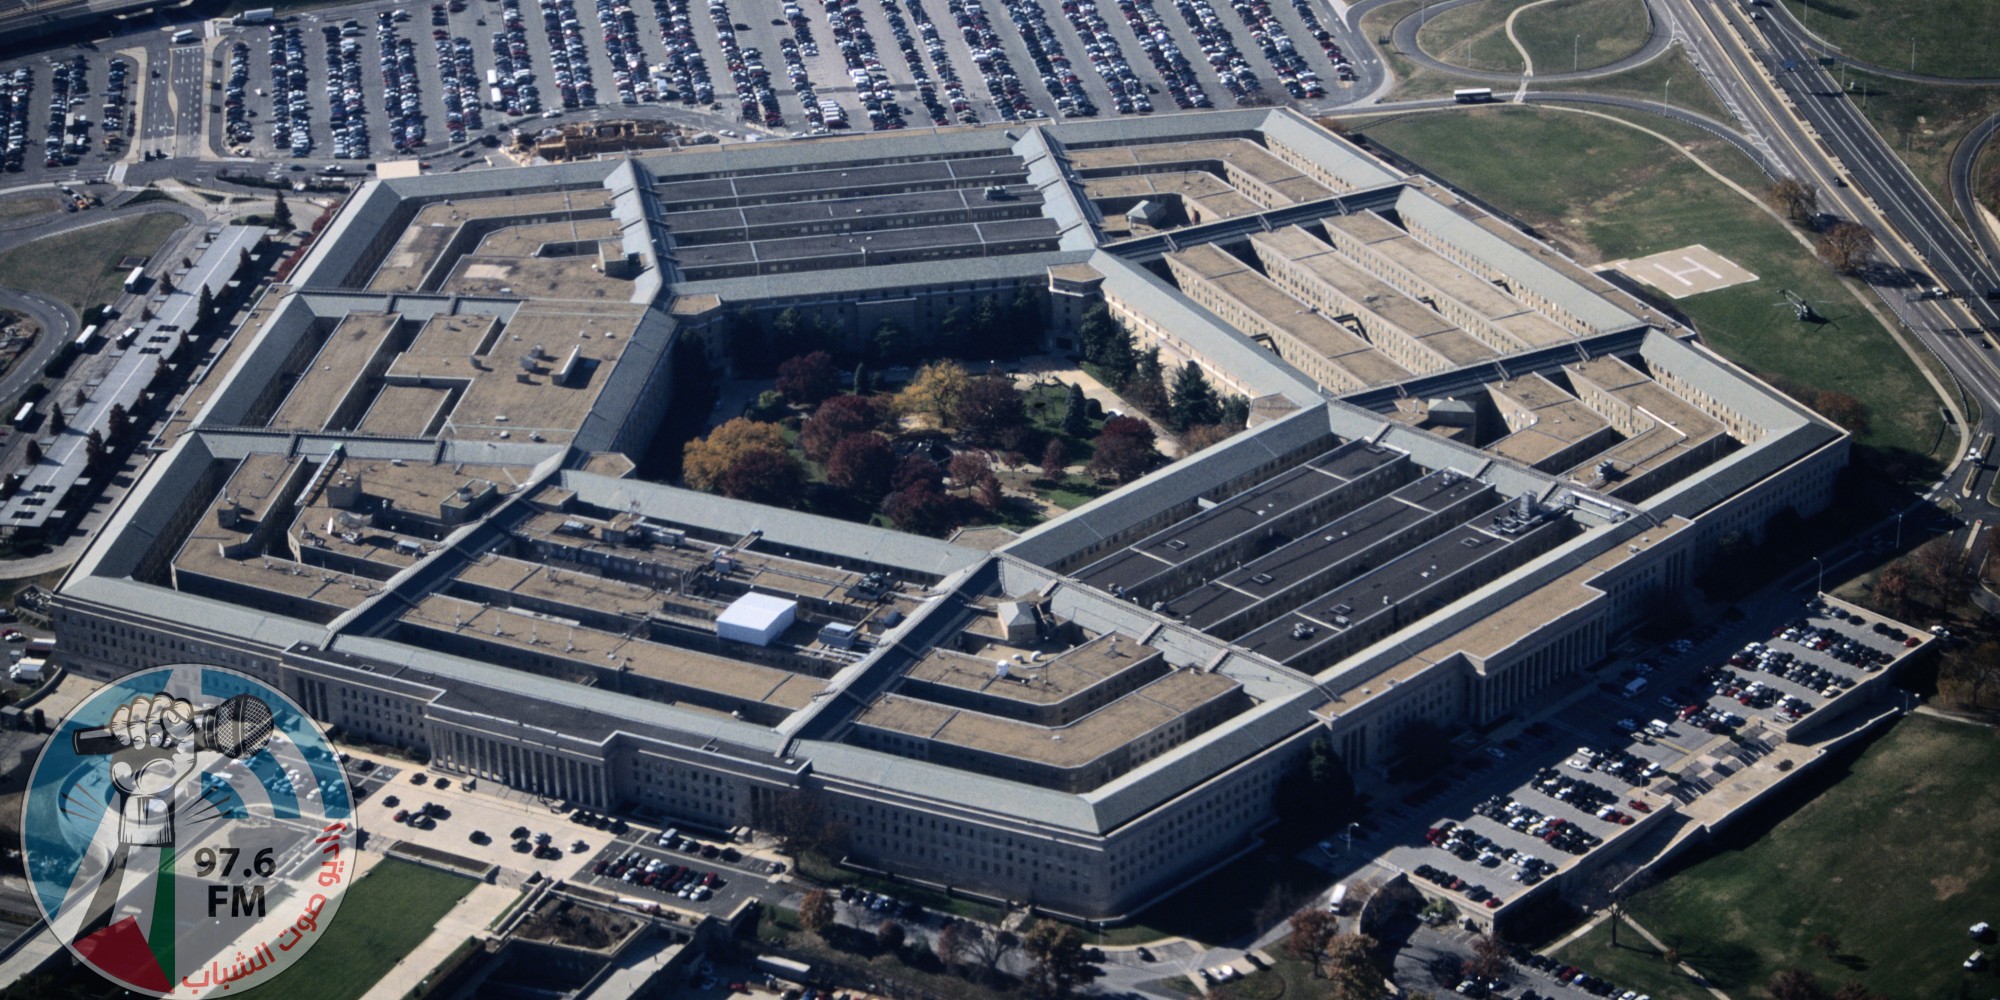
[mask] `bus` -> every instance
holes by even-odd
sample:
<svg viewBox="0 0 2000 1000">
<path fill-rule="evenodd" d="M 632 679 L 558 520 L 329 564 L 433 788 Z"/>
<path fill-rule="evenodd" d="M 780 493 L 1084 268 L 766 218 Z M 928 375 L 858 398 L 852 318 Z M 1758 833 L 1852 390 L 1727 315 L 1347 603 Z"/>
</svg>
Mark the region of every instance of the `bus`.
<svg viewBox="0 0 2000 1000">
<path fill-rule="evenodd" d="M 1466 104 L 1491 102 L 1492 98 L 1492 88 L 1462 88 L 1454 91 L 1454 99 L 1457 103 Z"/>
<path fill-rule="evenodd" d="M 145 278 L 144 267 L 133 267 L 133 269 L 123 283 L 123 288 L 126 293 L 136 293 L 143 285 Z"/>
<path fill-rule="evenodd" d="M 12 421 L 12 426 L 18 429 L 24 427 L 32 418 L 35 412 L 35 404 L 31 402 L 26 402 L 18 409 Z"/>
<path fill-rule="evenodd" d="M 92 324 L 84 328 L 74 341 L 74 346 L 77 352 L 82 353 L 90 351 L 95 344 L 99 331 L 99 325 Z"/>
</svg>

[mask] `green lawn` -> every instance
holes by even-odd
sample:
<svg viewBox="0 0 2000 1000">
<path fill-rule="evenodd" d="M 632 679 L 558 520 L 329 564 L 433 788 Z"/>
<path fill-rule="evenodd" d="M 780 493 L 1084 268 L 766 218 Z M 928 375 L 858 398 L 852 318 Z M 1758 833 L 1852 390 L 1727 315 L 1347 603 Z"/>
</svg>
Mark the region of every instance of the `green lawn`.
<svg viewBox="0 0 2000 1000">
<path fill-rule="evenodd" d="M 1973 947 L 1964 930 L 1975 921 L 1991 919 L 2000 895 L 2000 788 L 1990 778 L 2000 766 L 2000 736 L 1990 729 L 1914 716 L 1905 719 L 1853 761 L 1832 785 L 1747 845 L 1730 846 L 1630 901 L 1633 916 L 1723 991 L 1737 998 L 1757 996 L 1774 971 L 1796 965 L 1835 985 L 1855 978 L 1879 995 L 1901 998 L 1988 996 L 1994 992 L 1992 973 L 1966 974 L 1959 965 Z M 1562 951 L 1564 960 L 1611 975 L 1661 962 L 1632 934 L 1621 934 L 1621 948 L 1614 954 L 1603 937 L 1586 938 Z M 1698 994 L 1682 979 L 1677 987 L 1653 986 L 1652 995 L 1690 996 Z M 1813 943 L 1822 931 L 1839 939 L 1831 957 Z M 1635 977 L 1617 980 L 1632 989 L 1646 984 Z"/>
<path fill-rule="evenodd" d="M 1452 115 L 1411 116 L 1364 126 L 1365 135 L 1552 236 L 1586 263 L 1623 259 L 1700 243 L 1743 265 L 1759 280 L 1677 301 L 1714 348 L 1757 373 L 1781 377 L 1808 390 L 1846 392 L 1866 404 L 1870 419 L 1858 442 L 1874 450 L 1870 459 L 1900 478 L 1921 478 L 1934 463 L 1939 431 L 1937 400 L 1915 365 L 1838 279 L 1779 222 L 1678 155 L 1663 155 L 1658 140 L 1601 118 L 1533 108 L 1499 107 Z M 1783 306 L 1781 288 L 1803 295 L 1834 321 L 1821 327 L 1796 321 Z"/>
<path fill-rule="evenodd" d="M 387 857 L 347 891 L 328 931 L 309 953 L 272 982 L 268 991 L 275 996 L 313 997 L 317 1000 L 356 1000 L 432 932 L 433 927 L 476 885 L 471 879 Z"/>
<path fill-rule="evenodd" d="M 1960 140 L 1971 127 L 2000 109 L 2000 87 L 1988 88 L 1919 84 L 1847 70 L 1842 76 L 1850 89 L 1842 99 L 1854 102 L 1891 148 L 1900 155 L 1950 215 L 1954 214 L 1948 174 L 1950 160 Z M 1988 68 L 2000 76 L 2000 54 Z"/>
<path fill-rule="evenodd" d="M 120 268 L 119 261 L 126 255 L 148 256 L 157 252 L 166 240 L 186 223 L 177 214 L 157 213 L 121 219 L 46 238 L 0 253 L 0 287 L 37 291 L 64 302 L 79 311 L 114 298 L 129 268 Z"/>
<path fill-rule="evenodd" d="M 1520 73 L 1525 68 L 1520 53 L 1505 33 L 1505 21 L 1512 11 L 1524 5 L 1529 0 L 1487 0 L 1430 15 L 1417 31 L 1418 45 L 1433 57 L 1456 66 L 1485 71 Z"/>
<path fill-rule="evenodd" d="M 1658 101 L 1699 113 L 1726 124 L 1731 120 L 1727 111 L 1681 49 L 1675 48 L 1641 66 L 1608 76 L 1542 84 L 1543 89 L 1607 94 Z"/>
<path fill-rule="evenodd" d="M 1854 58 L 1888 68 L 1911 71 L 1914 42 L 1914 72 L 1943 77 L 2000 77 L 2000 20 L 1990 0 L 1926 0 L 1920 4 L 1901 0 L 1783 0 L 1811 31 Z"/>
<path fill-rule="evenodd" d="M 9 223 L 39 217 L 45 219 L 62 213 L 62 202 L 53 191 L 36 191 L 29 193 L 0 198 L 0 223 Z"/>
<path fill-rule="evenodd" d="M 1391 36 L 1392 27 L 1403 18 L 1424 8 L 1424 0 L 1399 0 L 1368 11 L 1361 19 L 1362 33 L 1375 40 L 1389 69 L 1396 75 L 1397 83 L 1392 93 L 1392 99 L 1403 100 L 1447 95 L 1459 87 L 1484 85 L 1471 79 L 1436 73 L 1420 67 L 1394 49 Z"/>
<path fill-rule="evenodd" d="M 1642 0 L 1549 0 L 1523 11 L 1515 20 L 1515 34 L 1530 55 L 1539 75 L 1606 66 L 1639 50 L 1650 36 L 1650 21 Z"/>
</svg>

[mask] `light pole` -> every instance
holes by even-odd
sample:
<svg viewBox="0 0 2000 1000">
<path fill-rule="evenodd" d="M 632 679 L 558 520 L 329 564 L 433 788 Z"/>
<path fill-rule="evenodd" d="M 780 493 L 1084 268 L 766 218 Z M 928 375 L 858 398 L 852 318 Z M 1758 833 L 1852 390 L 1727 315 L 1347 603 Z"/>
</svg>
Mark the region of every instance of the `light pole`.
<svg viewBox="0 0 2000 1000">
<path fill-rule="evenodd" d="M 1671 79 L 1670 77 L 1663 81 L 1663 105 L 1670 105 L 1670 95 Z"/>
<path fill-rule="evenodd" d="M 1573 72 L 1577 72 L 1580 67 L 1580 33 L 1573 38 Z"/>
<path fill-rule="evenodd" d="M 1359 826 L 1359 822 L 1349 822 L 1344 830 L 1345 842 L 1344 857 L 1351 856 L 1352 836 L 1354 829 Z"/>
<path fill-rule="evenodd" d="M 1810 557 L 1815 562 L 1818 572 L 1817 594 L 1824 596 L 1824 566 L 1821 557 L 1815 555 Z"/>
<path fill-rule="evenodd" d="M 1902 525 L 1905 514 L 1899 512 L 1896 516 L 1896 525 L 1895 548 L 1900 550 L 1900 542 Z"/>
</svg>

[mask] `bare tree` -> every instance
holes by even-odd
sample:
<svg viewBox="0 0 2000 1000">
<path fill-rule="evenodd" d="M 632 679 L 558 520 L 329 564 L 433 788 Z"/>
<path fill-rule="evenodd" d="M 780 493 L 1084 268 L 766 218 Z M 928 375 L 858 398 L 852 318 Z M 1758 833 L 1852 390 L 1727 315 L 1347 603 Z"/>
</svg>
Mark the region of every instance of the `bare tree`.
<svg viewBox="0 0 2000 1000">
<path fill-rule="evenodd" d="M 1489 933 L 1474 940 L 1472 946 L 1473 956 L 1464 969 L 1469 975 L 1485 980 L 1503 979 L 1512 971 L 1512 963 L 1505 946 L 1495 934 Z"/>
<path fill-rule="evenodd" d="M 1875 236 L 1865 227 L 1852 222 L 1839 222 L 1828 228 L 1819 238 L 1817 249 L 1822 259 L 1840 273 L 1852 275 L 1859 272 L 1872 258 L 1875 248 Z"/>
<path fill-rule="evenodd" d="M 831 816 L 823 798 L 813 789 L 802 788 L 790 790 L 761 799 L 753 810 L 752 824 L 776 836 L 781 852 L 796 856 L 809 850 L 832 859 L 843 853 L 847 829 L 845 823 Z"/>
<path fill-rule="evenodd" d="M 1294 913 L 1289 920 L 1291 932 L 1286 945 L 1287 951 L 1295 958 L 1310 962 L 1314 978 L 1324 977 L 1329 946 L 1338 933 L 1338 918 L 1328 911 L 1317 907 L 1309 906 Z"/>
<path fill-rule="evenodd" d="M 823 889 L 815 889 L 805 893 L 798 910 L 799 923 L 802 928 L 824 938 L 836 923 L 836 909 L 831 894 Z"/>
<path fill-rule="evenodd" d="M 877 928 L 876 941 L 879 948 L 884 952 L 894 952 L 902 947 L 907 938 L 907 932 L 902 924 L 892 919 L 885 919 Z"/>
<path fill-rule="evenodd" d="M 1377 942 L 1366 934 L 1339 934 L 1329 944 L 1328 975 L 1332 988 L 1329 994 L 1337 1000 L 1377 1000 L 1384 992 L 1385 972 L 1376 955 Z"/>
<path fill-rule="evenodd" d="M 1610 947 L 1618 946 L 1618 928 L 1622 920 L 1625 900 L 1651 883 L 1651 876 L 1634 865 L 1613 863 L 1601 868 L 1588 879 L 1582 888 L 1581 897 L 1586 906 L 1607 911 L 1610 929 Z"/>
<path fill-rule="evenodd" d="M 1794 967 L 1782 970 L 1773 975 L 1767 986 L 1768 991 L 1775 1000 L 1823 1000 L 1824 992 L 1814 976 L 1808 971 Z"/>
<path fill-rule="evenodd" d="M 968 951 L 989 979 L 995 974 L 1004 958 L 1019 946 L 1020 941 L 1017 936 L 1007 930 L 997 930 L 989 932 L 975 924 L 966 924 L 967 931 Z"/>
<path fill-rule="evenodd" d="M 1794 222 L 1803 225 L 1810 223 L 1818 215 L 1817 190 L 1794 178 L 1786 177 L 1775 181 L 1767 191 L 1767 198 L 1773 209 Z"/>
<path fill-rule="evenodd" d="M 936 938 L 935 953 L 948 971 L 953 970 L 966 956 L 970 943 L 966 928 L 973 926 L 954 921 L 942 928 Z"/>
</svg>

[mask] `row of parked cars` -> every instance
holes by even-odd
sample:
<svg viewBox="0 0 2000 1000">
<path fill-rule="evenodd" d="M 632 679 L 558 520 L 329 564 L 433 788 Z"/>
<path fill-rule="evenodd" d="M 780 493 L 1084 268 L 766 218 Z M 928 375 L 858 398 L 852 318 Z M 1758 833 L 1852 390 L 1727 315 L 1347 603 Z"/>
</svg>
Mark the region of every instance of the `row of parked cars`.
<svg viewBox="0 0 2000 1000">
<path fill-rule="evenodd" d="M 378 16 L 378 45 L 381 73 L 384 83 L 383 108 L 388 117 L 391 145 L 398 153 L 415 151 L 427 144 L 427 129 L 422 107 L 413 40 L 399 36 L 392 13 L 384 12 Z"/>
<path fill-rule="evenodd" d="M 490 86 L 498 88 L 501 107 L 510 115 L 521 116 L 541 113 L 542 105 L 530 58 L 524 22 L 519 0 L 501 0 L 502 29 L 493 35 L 494 68 L 489 75 Z"/>
<path fill-rule="evenodd" d="M 1555 959 L 1515 946 L 1512 949 L 1515 962 L 1543 972 L 1561 983 L 1594 995 L 1619 1000 L 1650 1000 L 1649 996 L 1630 990 L 1622 990 L 1607 980 L 1589 974 L 1578 968 Z M 1522 994 L 1520 1000 L 1544 1000 L 1531 990 Z"/>
<path fill-rule="evenodd" d="M 714 870 L 704 871 L 656 857 L 648 858 L 636 849 L 614 859 L 597 861 L 592 868 L 593 874 L 697 902 L 705 901 L 726 884 L 722 876 Z"/>
<path fill-rule="evenodd" d="M 1427 864 L 1420 864 L 1413 870 L 1416 875 L 1442 888 L 1461 893 L 1471 900 L 1492 909 L 1497 909 L 1500 904 L 1499 898 L 1482 885 L 1469 883 L 1457 876 Z"/>
<path fill-rule="evenodd" d="M 1092 117 L 1098 112 L 1066 55 L 1038 0 L 1002 0 L 1009 16 L 1045 88 L 1056 102 L 1058 113 L 1074 117 Z"/>
<path fill-rule="evenodd" d="M 572 0 L 543 0 L 541 7 L 544 28 L 549 44 L 552 78 L 556 86 L 561 107 L 565 110 L 596 107 L 597 99 L 593 76 L 578 17 Z"/>
<path fill-rule="evenodd" d="M 978 120 L 949 59 L 940 44 L 931 51 L 946 88 L 944 99 L 940 98 L 937 83 L 933 81 L 917 48 L 915 37 L 896 0 L 881 0 L 885 16 L 918 91 L 919 99 L 936 126 L 951 125 L 954 112 L 946 107 L 945 99 L 949 99 L 954 107 L 962 107 L 961 122 L 972 123 Z M 936 27 L 925 17 L 925 25 L 929 38 L 936 38 Z M 912 3 L 913 8 L 921 11 L 921 3 Z"/>
<path fill-rule="evenodd" d="M 1235 0 L 1233 6 L 1249 33 L 1251 39 L 1259 48 L 1289 94 L 1296 99 L 1324 97 L 1324 88 L 1317 74 L 1298 51 L 1282 22 L 1273 12 L 1267 0 Z"/>
<path fill-rule="evenodd" d="M 1123 114 L 1152 111 L 1152 107 L 1144 86 L 1124 56 L 1120 44 L 1092 0 L 1061 0 L 1060 7 L 1084 44 L 1084 52 L 1110 92 L 1114 108 Z"/>
<path fill-rule="evenodd" d="M 1176 105 L 1183 109 L 1206 108 L 1214 106 L 1212 100 L 1202 87 L 1190 61 L 1180 48 L 1152 0 L 1119 0 L 1120 10 Z M 1176 9 L 1227 88 L 1232 77 L 1246 77 L 1253 89 L 1259 87 L 1244 58 L 1236 51 L 1233 40 L 1206 0 L 1175 0 Z"/>
<path fill-rule="evenodd" d="M 363 87 L 358 23 L 350 20 L 347 25 L 337 29 L 331 25 L 323 26 L 322 31 L 328 67 L 328 78 L 325 88 L 330 112 L 329 121 L 336 158 L 368 158 L 372 145 L 366 119 L 366 99 Z"/>
<path fill-rule="evenodd" d="M 651 76 L 639 39 L 636 14 L 628 3 L 609 0 L 596 0 L 596 12 L 608 58 L 612 67 L 613 86 L 622 105 L 639 104 L 641 90 L 645 90 L 648 101 L 652 99 Z"/>
<path fill-rule="evenodd" d="M 467 142 L 470 133 L 481 130 L 483 125 L 478 78 L 471 41 L 464 37 L 448 37 L 445 29 L 433 29 L 434 47 L 440 68 L 442 94 L 446 113 L 445 123 L 449 141 L 455 144 Z"/>
<path fill-rule="evenodd" d="M 830 33 L 846 67 L 857 100 L 865 112 L 873 130 L 901 129 L 905 126 L 904 113 L 894 94 L 889 75 L 882 63 L 872 33 L 868 30 L 859 0 L 823 0 Z"/>
<path fill-rule="evenodd" d="M 22 170 L 25 160 L 25 146 L 29 108 L 32 97 L 32 71 L 23 65 L 0 79 L 0 119 L 4 119 L 7 129 L 7 139 L 4 154 L 0 154 L 0 160 L 8 171 Z M 51 158 L 61 151 L 59 143 L 51 153 Z"/>
<path fill-rule="evenodd" d="M 73 110 L 88 92 L 86 59 L 79 55 L 75 59 L 56 62 L 51 71 L 51 98 L 45 148 L 45 166 L 54 167 L 68 163 L 89 150 L 89 119 Z"/>
<path fill-rule="evenodd" d="M 975 65 L 981 72 L 987 89 L 1001 117 L 1010 121 L 1045 117 L 1028 96 L 1003 47 L 980 0 L 947 0 L 947 7 L 970 51 Z"/>
<path fill-rule="evenodd" d="M 783 118 L 776 94 L 770 85 L 768 72 L 762 67 L 761 58 L 754 48 L 745 49 L 737 38 L 738 26 L 733 20 L 727 0 L 709 0 L 708 9 L 715 26 L 718 44 L 722 50 L 725 65 L 731 74 L 738 103 L 740 117 L 745 121 L 760 121 L 772 128 L 783 126 Z M 741 30 L 748 30 L 748 25 L 743 25 Z"/>
<path fill-rule="evenodd" d="M 663 38 L 665 61 L 653 66 L 654 94 L 658 100 L 677 100 L 686 105 L 711 105 L 714 98 L 713 83 L 694 33 L 688 0 L 652 0 L 655 19 Z"/>
</svg>

